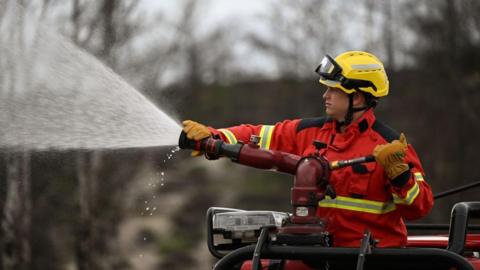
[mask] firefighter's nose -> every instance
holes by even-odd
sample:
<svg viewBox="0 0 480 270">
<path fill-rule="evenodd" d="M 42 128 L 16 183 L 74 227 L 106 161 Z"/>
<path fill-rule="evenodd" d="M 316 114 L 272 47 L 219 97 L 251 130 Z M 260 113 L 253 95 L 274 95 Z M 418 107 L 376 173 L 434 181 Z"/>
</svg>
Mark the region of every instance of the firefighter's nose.
<svg viewBox="0 0 480 270">
<path fill-rule="evenodd" d="M 329 88 L 327 88 L 324 92 L 323 96 L 322 96 L 325 101 L 328 97 L 330 93 Z"/>
</svg>

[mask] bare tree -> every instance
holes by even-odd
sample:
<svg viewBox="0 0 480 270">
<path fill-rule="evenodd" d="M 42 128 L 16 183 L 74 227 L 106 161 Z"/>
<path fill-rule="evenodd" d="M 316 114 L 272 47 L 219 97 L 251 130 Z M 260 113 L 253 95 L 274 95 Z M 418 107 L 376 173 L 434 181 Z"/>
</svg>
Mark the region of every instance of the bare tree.
<svg viewBox="0 0 480 270">
<path fill-rule="evenodd" d="M 394 45 L 395 43 L 393 30 L 394 24 L 393 16 L 392 11 L 392 0 L 385 0 L 383 3 L 383 33 L 386 55 L 386 66 L 391 70 L 395 69 L 395 49 Z"/>
<path fill-rule="evenodd" d="M 100 170 L 107 164 L 101 151 L 76 152 L 76 165 L 78 184 L 78 203 L 80 210 L 80 222 L 77 227 L 76 256 L 78 269 L 111 269 L 117 260 L 110 259 L 116 256 L 108 256 L 116 248 L 108 243 L 115 241 L 116 226 L 118 226 L 118 219 L 114 222 L 107 222 L 102 220 L 100 206 L 100 190 L 99 186 L 100 176 Z M 114 69 L 118 67 L 120 57 L 117 50 L 132 40 L 138 27 L 139 22 L 130 23 L 129 18 L 139 1 L 121 0 L 101 0 L 93 8 L 88 5 L 87 1 L 73 0 L 70 20 L 72 40 L 78 45 L 87 49 L 102 59 Z M 121 193 L 126 191 L 122 189 L 113 189 L 109 195 L 111 198 L 122 197 Z M 111 230 L 111 234 L 101 233 L 103 224 L 108 224 L 107 230 Z M 123 183 L 128 182 L 129 173 L 123 177 L 117 176 Z M 122 211 L 121 201 L 117 201 L 118 211 Z M 102 179 L 113 183 L 114 179 Z M 86 33 L 83 37 L 80 33 Z"/>
<path fill-rule="evenodd" d="M 98 256 L 98 242 L 109 240 L 100 236 L 98 230 L 98 216 L 92 213 L 94 209 L 98 207 L 98 191 L 99 171 L 103 164 L 102 154 L 98 151 L 86 153 L 78 152 L 76 158 L 77 176 L 79 183 L 78 196 L 79 200 L 80 216 L 79 232 L 77 236 L 76 249 L 77 266 L 79 270 L 96 269 L 103 269 L 108 264 L 107 260 L 103 260 Z M 122 10 L 121 5 L 126 1 L 106 0 L 100 2 L 95 15 L 90 22 L 87 23 L 87 31 L 92 34 L 87 35 L 87 39 L 81 40 L 78 29 L 82 28 L 80 17 L 86 6 L 85 1 L 81 7 L 79 0 L 74 0 L 71 19 L 73 26 L 73 40 L 77 41 L 79 45 L 88 47 L 88 43 L 95 32 L 99 35 L 99 43 L 98 47 L 94 49 L 94 53 L 106 60 L 109 65 L 114 68 L 116 63 L 116 57 L 114 53 L 115 46 L 118 46 L 117 32 L 119 27 L 117 17 Z M 100 25 L 96 24 L 99 20 Z"/>
<path fill-rule="evenodd" d="M 327 53 L 337 53 L 335 47 L 342 38 L 342 27 L 343 23 L 342 18 L 348 17 L 344 14 L 342 17 L 336 16 L 336 11 L 334 6 L 329 4 L 327 0 L 307 0 L 303 1 L 276 1 L 270 16 L 264 17 L 264 22 L 268 24 L 271 33 L 270 37 L 253 33 L 249 37 L 251 43 L 255 49 L 262 50 L 268 54 L 272 55 L 276 63 L 277 69 L 281 77 L 305 78 L 309 77 L 313 74 L 313 70 L 321 59 L 322 56 Z"/>
<path fill-rule="evenodd" d="M 3 266 L 4 270 L 16 269 L 25 270 L 30 268 L 31 251 L 30 244 L 31 210 L 30 183 L 30 156 L 28 152 L 7 153 L 6 163 L 7 167 L 7 194 L 4 207 L 4 219 L 2 220 L 3 250 L 2 256 Z"/>
<path fill-rule="evenodd" d="M 376 11 L 376 5 L 374 0 L 365 0 L 364 4 L 365 6 L 364 8 L 366 12 L 364 30 L 363 30 L 365 38 L 365 44 L 366 42 L 365 49 L 368 51 L 372 51 L 374 50 L 375 36 L 375 27 L 374 14 Z"/>
<path fill-rule="evenodd" d="M 181 15 L 178 21 L 174 22 L 169 26 L 176 30 L 168 51 L 171 52 L 180 59 L 177 67 L 170 65 L 165 66 L 175 69 L 182 68 L 181 73 L 183 74 L 181 79 L 188 88 L 201 88 L 207 81 L 212 82 L 218 81 L 228 75 L 221 71 L 228 69 L 229 61 L 233 58 L 231 47 L 233 40 L 229 33 L 235 30 L 232 25 L 228 23 L 219 25 L 204 33 L 199 32 L 202 26 L 203 18 L 200 8 L 208 3 L 208 1 L 188 0 L 184 0 L 181 10 Z"/>
<path fill-rule="evenodd" d="M 22 149 L 11 149 L 4 154 L 6 158 L 6 185 L 7 189 L 3 212 L 3 218 L 1 221 L 1 234 L 2 264 L 4 270 L 17 269 L 29 269 L 31 261 L 31 244 L 30 240 L 31 222 L 31 203 L 30 180 L 30 153 Z M 23 73 L 28 73 L 28 65 L 24 60 L 26 52 L 24 36 L 25 32 L 25 14 L 22 9 L 24 4 L 23 1 L 1 1 L 0 5 L 7 10 L 16 16 L 10 16 L 9 22 L 2 21 L 1 23 L 7 23 L 7 28 L 6 33 L 2 33 L 8 41 L 6 47 L 17 53 L 18 58 L 12 57 L 8 57 L 0 63 L 3 73 L 0 79 L 1 94 L 5 95 L 11 100 L 17 98 L 18 93 L 29 87 L 29 79 L 21 80 Z M 12 120 L 16 117 L 11 111 L 6 112 Z"/>
<path fill-rule="evenodd" d="M 78 152 L 76 155 L 76 164 L 78 183 L 78 193 L 80 213 L 80 222 L 78 226 L 76 237 L 76 253 L 77 265 L 79 270 L 98 269 L 100 264 L 97 258 L 96 253 L 91 251 L 96 249 L 95 243 L 96 223 L 95 215 L 92 213 L 96 206 L 98 193 L 97 182 L 99 179 L 98 177 L 101 164 L 101 157 L 99 152 Z"/>
</svg>

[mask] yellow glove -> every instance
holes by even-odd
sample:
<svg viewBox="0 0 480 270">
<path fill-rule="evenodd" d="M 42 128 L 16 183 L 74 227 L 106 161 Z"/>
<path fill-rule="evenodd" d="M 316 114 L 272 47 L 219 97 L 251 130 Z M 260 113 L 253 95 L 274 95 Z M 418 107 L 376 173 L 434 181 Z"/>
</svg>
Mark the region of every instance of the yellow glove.
<svg viewBox="0 0 480 270">
<path fill-rule="evenodd" d="M 399 140 L 395 140 L 390 143 L 376 146 L 373 151 L 373 154 L 377 162 L 381 164 L 385 171 L 387 175 L 390 179 L 395 179 L 396 177 L 409 170 L 409 166 L 404 161 L 406 153 L 407 147 L 407 143 L 405 135 L 402 133 L 400 136 Z"/>
<path fill-rule="evenodd" d="M 205 126 L 201 124 L 194 121 L 188 120 L 182 121 L 183 127 L 184 125 L 183 130 L 186 134 L 188 139 L 192 139 L 196 141 L 199 141 L 206 138 L 211 136 L 211 133 L 209 129 Z M 202 155 L 202 151 L 193 150 L 191 154 L 191 156 L 196 157 Z"/>
</svg>

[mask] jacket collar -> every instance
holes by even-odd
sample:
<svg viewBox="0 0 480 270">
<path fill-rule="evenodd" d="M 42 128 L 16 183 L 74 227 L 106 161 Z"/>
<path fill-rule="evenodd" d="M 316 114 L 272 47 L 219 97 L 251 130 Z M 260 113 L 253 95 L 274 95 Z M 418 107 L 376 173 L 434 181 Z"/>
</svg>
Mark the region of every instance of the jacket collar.
<svg viewBox="0 0 480 270">
<path fill-rule="evenodd" d="M 375 114 L 374 113 L 373 108 L 371 108 L 366 111 L 355 121 L 351 123 L 346 127 L 345 132 L 353 132 L 358 131 L 358 133 L 362 133 L 368 129 L 368 128 L 372 127 L 376 120 Z M 335 120 L 333 126 L 337 134 L 338 132 L 339 134 L 337 127 L 338 129 L 339 123 Z"/>
</svg>

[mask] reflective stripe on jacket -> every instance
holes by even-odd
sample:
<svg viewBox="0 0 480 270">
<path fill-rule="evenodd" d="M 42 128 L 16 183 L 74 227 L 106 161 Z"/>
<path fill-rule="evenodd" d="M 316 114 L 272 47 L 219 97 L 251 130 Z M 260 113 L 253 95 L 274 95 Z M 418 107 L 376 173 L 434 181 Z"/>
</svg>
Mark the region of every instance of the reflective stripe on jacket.
<svg viewBox="0 0 480 270">
<path fill-rule="evenodd" d="M 363 164 L 332 171 L 330 181 L 337 194 L 335 199 L 327 198 L 319 202 L 318 215 L 327 221 L 327 228 L 333 236 L 335 246 L 358 247 L 364 231 L 368 228 L 379 242 L 378 247 L 396 247 L 405 246 L 407 233 L 403 219 L 410 220 L 420 218 L 426 215 L 433 206 L 433 199 L 431 190 L 424 177 L 424 172 L 416 153 L 412 146 L 408 145 L 405 161 L 409 164 L 411 172 L 410 178 L 402 187 L 396 187 L 391 184 L 382 167 L 375 162 Z M 262 148 L 282 151 L 304 156 L 314 154 L 313 140 L 319 140 L 328 146 L 319 152 L 331 161 L 341 160 L 370 155 L 376 145 L 387 143 L 399 138 L 399 134 L 387 126 L 376 120 L 373 110 L 369 109 L 359 119 L 351 124 L 341 133 L 337 131 L 337 123 L 327 118 L 319 118 L 288 120 L 272 125 L 242 125 L 218 130 L 212 129 L 213 133 L 218 135 L 225 141 L 229 143 L 235 143 L 239 141 L 248 142 L 251 135 L 260 136 L 260 144 Z"/>
</svg>

